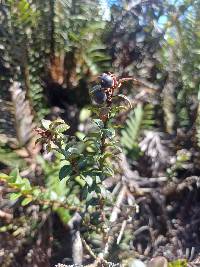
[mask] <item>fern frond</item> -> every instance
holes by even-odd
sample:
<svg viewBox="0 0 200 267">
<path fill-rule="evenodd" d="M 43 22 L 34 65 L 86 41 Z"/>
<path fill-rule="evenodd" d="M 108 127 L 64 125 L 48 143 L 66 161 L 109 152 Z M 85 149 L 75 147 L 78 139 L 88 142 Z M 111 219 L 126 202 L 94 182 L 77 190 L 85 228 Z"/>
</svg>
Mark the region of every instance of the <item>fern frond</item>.
<svg viewBox="0 0 200 267">
<path fill-rule="evenodd" d="M 154 116 L 154 110 L 152 105 L 148 104 L 144 106 L 140 103 L 139 103 L 132 113 L 131 111 L 128 119 L 127 120 L 125 128 L 121 131 L 121 143 L 127 152 L 136 149 L 134 148 L 139 148 L 138 145 L 138 140 L 140 136 L 142 130 L 147 129 L 151 129 L 155 124 L 155 122 L 153 118 Z"/>
<path fill-rule="evenodd" d="M 54 29 L 55 51 L 56 53 L 66 52 L 66 62 L 70 62 L 73 66 L 69 66 L 73 71 L 72 77 L 74 81 L 74 85 L 78 85 L 78 80 L 82 78 L 88 72 L 95 75 L 108 67 L 110 59 L 106 51 L 106 48 L 103 44 L 101 37 L 106 25 L 99 13 L 99 5 L 97 1 L 87 1 L 83 3 L 81 2 L 59 0 L 54 3 Z M 69 83 L 65 81 L 67 85 Z"/>
<path fill-rule="evenodd" d="M 33 124 L 33 117 L 28 100 L 25 99 L 25 94 L 20 87 L 20 83 L 14 82 L 10 88 L 12 102 L 13 104 L 13 112 L 15 123 L 17 138 L 20 146 L 24 145 L 29 141 L 32 136 Z"/>
<path fill-rule="evenodd" d="M 142 104 L 138 104 L 138 106 L 134 109 L 133 113 L 130 114 L 128 120 L 127 120 L 125 129 L 122 130 L 121 135 L 121 143 L 126 149 L 130 150 L 135 146 L 140 130 L 143 117 L 143 113 L 144 113 L 143 109 Z"/>
<path fill-rule="evenodd" d="M 192 3 L 186 3 L 186 10 L 182 19 L 176 19 L 174 22 L 169 15 L 169 20 L 171 20 L 171 26 L 168 30 L 168 36 L 166 39 L 168 43 L 168 49 L 165 49 L 166 56 L 164 57 L 167 59 L 165 64 L 169 74 L 169 84 L 163 92 L 163 104 L 166 124 L 166 128 L 169 133 L 175 133 L 177 127 L 188 129 L 191 129 L 194 120 L 192 112 L 194 101 L 193 97 L 197 94 L 200 80 L 199 75 L 199 67 L 200 55 L 198 52 L 200 49 L 200 38 L 197 29 L 200 29 L 200 6 L 197 0 Z M 175 77 L 170 81 L 170 75 Z"/>
<path fill-rule="evenodd" d="M 10 94 L 10 100 L 5 101 L 0 93 L 0 108 L 1 112 L 0 117 L 0 138 L 3 134 L 7 136 L 8 142 L 11 141 L 15 143 L 18 147 L 25 145 L 29 141 L 32 136 L 32 130 L 34 126 L 33 123 L 33 116 L 31 113 L 31 109 L 28 101 L 25 97 L 25 92 L 20 88 L 20 84 L 14 81 L 9 90 Z"/>
<path fill-rule="evenodd" d="M 41 85 L 41 80 L 40 76 L 43 71 L 43 74 L 47 61 L 45 56 L 47 55 L 49 43 L 44 31 L 43 27 L 40 26 L 44 24 L 44 18 L 46 21 L 46 16 L 43 17 L 43 9 L 38 6 L 38 3 L 34 3 L 27 0 L 18 0 L 20 1 L 9 0 L 7 4 L 0 9 L 0 13 L 6 14 L 5 19 L 3 19 L 0 31 L 1 50 L 3 50 L 0 56 L 0 64 L 7 68 L 7 75 L 1 75 L 5 80 L 9 81 L 9 79 L 20 81 L 22 86 L 26 91 L 26 96 L 28 99 L 32 109 L 34 109 L 36 117 L 40 119 L 44 116 L 46 107 L 43 95 L 43 89 Z M 2 85 L 2 87 L 6 86 L 8 85 Z"/>
</svg>

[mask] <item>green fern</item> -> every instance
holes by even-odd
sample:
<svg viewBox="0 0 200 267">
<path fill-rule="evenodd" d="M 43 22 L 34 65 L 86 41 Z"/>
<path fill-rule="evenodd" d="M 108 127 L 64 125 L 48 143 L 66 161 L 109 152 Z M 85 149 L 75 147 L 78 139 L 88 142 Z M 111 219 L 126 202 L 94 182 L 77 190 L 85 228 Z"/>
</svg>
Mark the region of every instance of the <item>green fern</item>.
<svg viewBox="0 0 200 267">
<path fill-rule="evenodd" d="M 76 86 L 79 80 L 85 75 L 89 73 L 96 75 L 104 69 L 108 68 L 110 59 L 106 51 L 106 48 L 102 41 L 102 34 L 107 24 L 102 19 L 101 15 L 99 15 L 99 5 L 98 1 L 76 1 L 60 0 L 55 2 L 54 7 L 54 30 L 55 52 L 60 53 L 66 51 L 65 60 L 70 65 L 67 71 L 72 72 L 74 83 Z"/>
<path fill-rule="evenodd" d="M 120 140 L 126 152 L 126 153 L 135 154 L 135 156 L 137 156 L 139 151 L 138 140 L 140 136 L 142 130 L 147 129 L 151 129 L 155 124 L 155 122 L 153 118 L 154 116 L 154 111 L 153 106 L 154 105 L 148 104 L 144 106 L 140 103 L 139 103 L 132 113 L 131 111 L 128 119 L 127 119 L 125 128 L 121 131 L 121 138 Z"/>
<path fill-rule="evenodd" d="M 26 0 L 18 0 L 20 1 L 9 0 L 7 5 L 3 6 L 0 12 L 6 15 L 4 20 L 3 18 L 0 39 L 2 52 L 0 56 L 0 62 L 2 62 L 3 67 L 7 67 L 7 75 L 2 77 L 8 83 L 9 79 L 20 81 L 22 86 L 26 91 L 26 97 L 35 113 L 35 118 L 41 119 L 46 114 L 45 109 L 47 110 L 43 95 L 43 89 L 41 85 L 41 74 L 44 70 L 47 62 L 46 57 L 48 51 L 46 43 L 47 42 L 46 35 L 42 32 L 41 34 L 41 25 L 43 21 L 41 9 L 36 4 Z M 2 84 L 2 87 L 7 86 L 7 84 Z"/>
<path fill-rule="evenodd" d="M 198 31 L 196 30 L 200 28 L 200 6 L 198 1 L 189 2 L 185 1 L 183 6 L 181 4 L 176 6 L 174 11 L 169 14 L 168 18 L 170 22 L 166 34 L 167 47 L 164 48 L 165 59 L 163 61 L 166 69 L 169 73 L 168 77 L 173 74 L 172 80 L 170 81 L 172 89 L 167 88 L 163 95 L 164 104 L 163 102 L 166 124 L 171 127 L 166 127 L 169 133 L 174 133 L 178 127 L 188 129 L 188 130 L 192 128 L 194 119 L 192 110 L 194 102 L 194 96 L 198 92 L 200 80 L 199 76 L 200 46 L 200 40 Z M 182 10 L 184 5 L 184 13 L 181 20 L 178 16 L 174 21 L 173 13 L 182 14 Z"/>
</svg>

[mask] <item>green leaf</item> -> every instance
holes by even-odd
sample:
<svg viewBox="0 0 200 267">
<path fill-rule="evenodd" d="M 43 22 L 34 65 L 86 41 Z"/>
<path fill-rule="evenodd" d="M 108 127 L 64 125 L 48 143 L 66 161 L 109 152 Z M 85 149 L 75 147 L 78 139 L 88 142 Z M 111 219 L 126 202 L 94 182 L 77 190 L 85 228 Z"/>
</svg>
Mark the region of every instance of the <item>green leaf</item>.
<svg viewBox="0 0 200 267">
<path fill-rule="evenodd" d="M 10 200 L 15 200 L 22 196 L 23 195 L 19 192 L 20 193 L 11 193 L 10 196 Z"/>
<path fill-rule="evenodd" d="M 38 197 L 40 195 L 41 191 L 39 188 L 35 188 L 35 190 L 34 188 L 32 192 L 35 197 Z"/>
<path fill-rule="evenodd" d="M 67 124 L 61 124 L 57 126 L 56 125 L 55 131 L 58 133 L 62 133 L 66 131 L 70 128 Z"/>
<path fill-rule="evenodd" d="M 84 140 L 90 140 L 90 139 L 90 138 L 95 137 L 100 137 L 101 135 L 101 133 L 99 132 L 91 132 L 89 133 L 88 133 L 86 137 L 85 136 Z M 95 139 L 91 139 L 92 140 L 93 140 Z"/>
<path fill-rule="evenodd" d="M 24 185 L 23 179 L 19 176 L 18 176 L 14 183 L 18 186 L 21 187 Z"/>
<path fill-rule="evenodd" d="M 108 139 L 113 139 L 115 136 L 115 130 L 113 129 L 104 129 L 103 131 L 105 135 L 105 137 L 110 138 Z"/>
<path fill-rule="evenodd" d="M 91 110 L 87 109 L 88 108 L 83 108 L 80 113 L 79 118 L 81 122 L 83 122 L 91 116 Z"/>
<path fill-rule="evenodd" d="M 49 120 L 42 119 L 44 120 L 41 121 L 43 126 L 46 130 L 49 130 L 49 128 L 52 122 Z"/>
<path fill-rule="evenodd" d="M 95 119 L 93 120 L 96 125 L 101 129 L 105 128 L 104 127 L 104 124 L 102 120 L 98 119 Z"/>
<path fill-rule="evenodd" d="M 76 135 L 79 140 L 83 141 L 85 137 L 85 134 L 81 132 L 76 132 Z"/>
<path fill-rule="evenodd" d="M 28 191 L 32 189 L 30 182 L 27 178 L 23 178 L 22 181 L 23 187 L 22 185 L 21 190 L 25 190 Z"/>
<path fill-rule="evenodd" d="M 70 165 L 65 165 L 62 167 L 61 168 L 59 172 L 59 179 L 61 180 L 67 176 L 71 175 L 72 173 L 72 166 Z"/>
<path fill-rule="evenodd" d="M 111 158 L 115 156 L 113 153 L 109 152 L 105 152 L 102 156 L 102 158 L 103 162 L 106 158 Z"/>
<path fill-rule="evenodd" d="M 56 211 L 59 216 L 61 220 L 64 224 L 67 224 L 71 217 L 69 211 L 66 209 L 62 207 L 60 207 L 56 209 Z"/>
<path fill-rule="evenodd" d="M 80 155 L 80 153 L 79 149 L 75 147 L 72 147 L 68 149 L 67 150 L 65 154 L 66 158 L 69 158 L 67 157 L 71 158 L 70 157 Z"/>
<path fill-rule="evenodd" d="M 32 200 L 32 198 L 28 198 L 28 197 L 24 199 L 23 200 L 21 203 L 22 206 L 25 206 L 29 204 Z"/>
<path fill-rule="evenodd" d="M 10 174 L 10 177 L 14 178 L 12 180 L 12 181 L 15 185 L 19 187 L 20 186 L 21 187 L 22 186 L 24 182 L 23 181 L 23 177 L 22 179 L 19 173 L 19 170 L 18 169 L 14 169 Z"/>
<path fill-rule="evenodd" d="M 57 201 L 58 200 L 58 196 L 57 192 L 53 191 L 54 190 L 49 190 L 49 196 L 50 200 L 55 201 L 56 200 Z"/>
<path fill-rule="evenodd" d="M 87 200 L 87 204 L 93 206 L 97 206 L 99 204 L 99 200 L 96 198 L 92 197 L 88 202 Z M 99 219 L 99 216 L 98 217 Z"/>
<path fill-rule="evenodd" d="M 88 191 L 88 186 L 87 185 L 83 187 L 82 192 L 82 199 L 85 200 L 87 199 Z"/>
<path fill-rule="evenodd" d="M 0 180 L 1 178 L 4 179 L 9 179 L 9 176 L 3 173 L 0 173 Z"/>
<path fill-rule="evenodd" d="M 82 177 L 80 176 L 76 176 L 75 179 L 76 182 L 82 186 L 80 187 L 84 187 L 86 183 Z"/>
<path fill-rule="evenodd" d="M 187 261 L 185 260 L 181 260 L 183 259 L 179 260 L 181 259 L 174 261 L 168 264 L 169 267 L 187 267 Z"/>
<path fill-rule="evenodd" d="M 101 191 L 101 194 L 103 198 L 107 198 L 109 195 L 109 191 L 107 191 L 105 187 L 101 184 L 98 185 Z"/>
<path fill-rule="evenodd" d="M 81 176 L 89 186 L 92 186 L 93 182 L 93 178 L 92 177 L 87 175 L 86 177 L 82 175 Z"/>
<path fill-rule="evenodd" d="M 96 184 L 101 183 L 101 180 L 99 176 L 97 176 L 95 177 L 96 183 Z"/>
<path fill-rule="evenodd" d="M 9 176 L 12 176 L 15 180 L 19 178 L 20 181 L 20 178 L 23 179 L 20 177 L 19 170 L 20 169 L 16 168 L 10 172 Z"/>
<path fill-rule="evenodd" d="M 112 168 L 111 167 L 107 167 L 107 165 L 104 170 L 105 174 L 109 176 L 114 176 L 114 172 Z"/>
</svg>

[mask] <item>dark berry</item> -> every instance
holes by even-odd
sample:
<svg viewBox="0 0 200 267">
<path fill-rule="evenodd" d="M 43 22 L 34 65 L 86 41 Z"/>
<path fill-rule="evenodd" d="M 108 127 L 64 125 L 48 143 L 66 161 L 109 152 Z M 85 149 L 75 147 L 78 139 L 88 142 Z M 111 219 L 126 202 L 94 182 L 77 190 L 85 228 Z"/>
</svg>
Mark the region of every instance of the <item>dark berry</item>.
<svg viewBox="0 0 200 267">
<path fill-rule="evenodd" d="M 100 91 L 96 91 L 94 94 L 93 98 L 97 105 L 98 103 L 99 105 L 104 103 L 106 101 L 107 97 L 104 91 L 102 90 L 98 90 Z"/>
<path fill-rule="evenodd" d="M 101 105 L 101 104 L 105 103 L 105 102 L 107 99 L 106 93 L 105 93 L 103 88 L 99 85 L 97 85 L 92 88 L 91 96 L 92 94 L 92 99 L 97 105 Z"/>
<path fill-rule="evenodd" d="M 104 73 L 100 76 L 101 82 L 101 86 L 104 88 L 109 88 L 113 86 L 113 78 L 108 74 Z"/>
</svg>

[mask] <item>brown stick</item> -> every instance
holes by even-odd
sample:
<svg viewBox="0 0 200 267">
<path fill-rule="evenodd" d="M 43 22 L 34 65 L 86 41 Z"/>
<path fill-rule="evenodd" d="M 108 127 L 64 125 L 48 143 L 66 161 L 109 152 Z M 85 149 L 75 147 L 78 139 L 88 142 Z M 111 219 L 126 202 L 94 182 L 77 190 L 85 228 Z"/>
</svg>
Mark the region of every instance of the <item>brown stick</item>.
<svg viewBox="0 0 200 267">
<path fill-rule="evenodd" d="M 120 208 L 124 199 L 126 195 L 127 189 L 126 185 L 123 185 L 116 201 L 116 203 L 111 214 L 110 219 L 110 223 L 112 223 L 116 221 L 120 212 Z M 111 246 L 112 246 L 113 242 L 114 242 L 113 238 L 114 237 L 109 235 L 110 229 L 110 227 L 107 232 L 107 241 L 104 249 L 103 256 L 105 258 L 107 256 Z"/>
<path fill-rule="evenodd" d="M 0 210 L 0 218 L 7 219 L 5 220 L 11 221 L 13 219 L 13 215 L 2 210 Z"/>
</svg>

